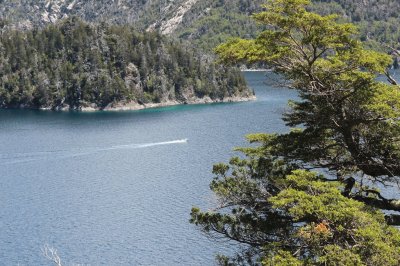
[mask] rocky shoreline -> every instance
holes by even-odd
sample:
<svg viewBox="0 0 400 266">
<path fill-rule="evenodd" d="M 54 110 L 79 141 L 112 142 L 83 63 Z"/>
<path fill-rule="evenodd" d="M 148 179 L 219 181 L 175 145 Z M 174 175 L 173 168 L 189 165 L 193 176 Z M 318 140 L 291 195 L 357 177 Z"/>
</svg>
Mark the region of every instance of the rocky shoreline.
<svg viewBox="0 0 400 266">
<path fill-rule="evenodd" d="M 137 102 L 117 103 L 111 104 L 104 108 L 100 108 L 94 104 L 89 104 L 75 111 L 89 112 L 104 111 L 130 111 L 157 108 L 172 106 L 181 105 L 211 104 L 218 103 L 224 103 L 245 102 L 257 100 L 255 95 L 250 96 L 243 96 L 225 97 L 224 99 L 220 99 L 214 100 L 208 97 L 191 99 L 183 102 L 181 101 L 167 101 L 159 103 L 153 103 L 141 104 Z M 64 105 L 64 106 L 56 108 L 47 107 L 39 108 L 39 110 L 44 110 L 51 111 L 49 110 L 60 111 L 72 111 L 68 105 Z M 20 106 L 18 109 L 23 109 L 25 108 Z"/>
<path fill-rule="evenodd" d="M 154 103 L 140 104 L 136 102 L 122 103 L 113 104 L 103 109 L 98 108 L 94 106 L 82 107 L 80 111 L 84 112 L 103 111 L 130 111 L 148 109 L 164 107 L 180 105 L 188 105 L 205 104 L 237 102 L 244 102 L 257 100 L 255 95 L 247 97 L 227 97 L 223 99 L 213 100 L 208 97 L 200 98 L 188 101 L 183 102 L 177 101 L 169 101 L 158 103 Z"/>
</svg>

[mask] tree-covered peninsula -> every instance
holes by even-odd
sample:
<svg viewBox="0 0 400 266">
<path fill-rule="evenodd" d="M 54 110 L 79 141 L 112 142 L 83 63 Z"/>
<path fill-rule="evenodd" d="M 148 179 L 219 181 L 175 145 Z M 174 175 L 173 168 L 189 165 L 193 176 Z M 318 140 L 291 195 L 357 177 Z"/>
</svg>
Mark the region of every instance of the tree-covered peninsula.
<svg viewBox="0 0 400 266">
<path fill-rule="evenodd" d="M 128 105 L 137 109 L 146 104 L 168 104 L 243 100 L 253 97 L 253 93 L 249 91 L 241 74 L 237 70 L 216 64 L 209 58 L 184 45 L 153 32 L 138 33 L 133 26 L 117 26 L 104 23 L 88 24 L 74 17 L 40 29 L 26 31 L 7 29 L 0 32 L 0 108 L 20 108 L 67 109 L 79 110 L 84 109 L 109 109 Z"/>
</svg>

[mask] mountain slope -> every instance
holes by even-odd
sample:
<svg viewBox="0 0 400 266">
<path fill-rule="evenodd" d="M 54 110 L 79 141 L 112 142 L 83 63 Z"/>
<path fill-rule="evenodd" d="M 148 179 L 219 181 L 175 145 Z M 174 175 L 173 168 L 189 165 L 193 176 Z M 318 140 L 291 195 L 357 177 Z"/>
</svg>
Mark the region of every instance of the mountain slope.
<svg viewBox="0 0 400 266">
<path fill-rule="evenodd" d="M 158 30 L 164 34 L 172 34 L 185 39 L 196 40 L 201 39 L 200 44 L 208 44 L 209 48 L 228 36 L 233 35 L 241 36 L 245 33 L 255 30 L 254 23 L 248 20 L 248 16 L 255 11 L 260 9 L 260 5 L 263 0 L 179 0 L 115 0 L 111 1 L 101 0 L 18 0 L 12 1 L 0 0 L 0 18 L 7 21 L 14 27 L 29 29 L 35 26 L 44 26 L 50 23 L 56 23 L 58 20 L 73 16 L 77 16 L 88 22 L 100 22 L 104 21 L 117 24 L 133 24 L 140 30 Z M 210 34 L 214 34 L 212 42 L 204 41 L 209 40 Z"/>
<path fill-rule="evenodd" d="M 105 21 L 118 24 L 134 24 L 138 30 L 158 30 L 164 34 L 177 36 L 181 39 L 188 40 L 194 45 L 210 50 L 218 44 L 233 36 L 248 37 L 254 37 L 259 28 L 247 17 L 253 13 L 260 11 L 265 0 L 111 0 L 16 0 L 12 1 L 0 0 L 0 17 L 7 20 L 14 26 L 21 28 L 30 28 L 36 25 L 42 26 L 66 17 L 77 16 L 88 22 L 98 22 Z M 361 36 L 362 40 L 374 39 L 380 42 L 395 44 L 399 42 L 400 36 L 400 1 L 396 0 L 314 0 L 314 9 L 323 14 L 337 13 L 348 21 L 358 24 L 361 29 Z"/>
</svg>

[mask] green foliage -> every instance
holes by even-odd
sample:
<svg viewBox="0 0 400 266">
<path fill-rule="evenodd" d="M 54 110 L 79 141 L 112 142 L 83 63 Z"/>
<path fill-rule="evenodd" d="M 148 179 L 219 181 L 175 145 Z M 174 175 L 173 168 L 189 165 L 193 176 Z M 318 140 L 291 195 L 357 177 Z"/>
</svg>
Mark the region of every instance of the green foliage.
<svg viewBox="0 0 400 266">
<path fill-rule="evenodd" d="M 1 33 L 0 38 L 0 107 L 5 108 L 23 107 L 28 108 L 46 108 L 57 109 L 62 108 L 79 109 L 89 105 L 101 109 L 117 103 L 132 102 L 142 103 L 171 101 L 186 102 L 207 96 L 217 101 L 230 96 L 248 96 L 252 93 L 247 88 L 242 75 L 236 70 L 216 64 L 210 60 L 206 62 L 201 58 L 201 54 L 156 33 L 138 33 L 133 26 L 113 26 L 105 24 L 94 25 L 85 23 L 76 18 L 71 18 L 56 25 L 51 25 L 41 30 L 36 29 L 24 32 L 15 30 L 8 30 Z"/>
<path fill-rule="evenodd" d="M 270 257 L 263 258 L 262 263 L 262 265 L 271 266 L 269 265 L 280 266 L 289 266 L 287 265 L 294 266 L 300 266 L 304 264 L 301 261 L 296 258 L 289 252 L 281 250 L 279 250 L 275 252 L 276 253 L 269 256 Z"/>
<path fill-rule="evenodd" d="M 270 135 L 250 135 L 253 143 L 257 138 L 261 146 L 245 149 L 245 159 L 233 158 L 228 165 L 222 164 L 215 165 L 213 172 L 216 176 L 210 187 L 218 198 L 220 204 L 215 212 L 202 212 L 197 208 L 193 208 L 191 222 L 201 226 L 203 230 L 213 236 L 223 235 L 228 238 L 247 244 L 249 248 L 231 261 L 227 259 L 219 261 L 225 263 L 260 263 L 267 265 L 397 265 L 400 260 L 400 231 L 386 224 L 382 213 L 362 203 L 342 195 L 342 186 L 341 182 L 327 181 L 324 176 L 304 170 L 293 170 L 268 152 Z"/>
<path fill-rule="evenodd" d="M 268 65 L 288 80 L 293 80 L 291 87 L 299 91 L 302 101 L 291 103 L 292 111 L 284 116 L 289 126 L 306 126 L 305 130 L 285 136 L 280 136 L 278 141 L 289 138 L 293 140 L 290 146 L 282 146 L 280 151 L 283 155 L 313 163 L 317 166 L 324 167 L 343 172 L 352 171 L 357 168 L 367 174 L 377 178 L 381 176 L 393 176 L 400 172 L 398 163 L 399 143 L 397 138 L 400 127 L 398 119 L 400 99 L 398 95 L 398 86 L 386 84 L 377 80 L 377 73 L 384 73 L 392 61 L 391 56 L 362 48 L 362 44 L 354 38 L 355 29 L 354 25 L 337 23 L 334 16 L 324 17 L 308 11 L 305 5 L 310 1 L 289 0 L 268 1 L 267 10 L 254 16 L 257 21 L 266 25 L 269 29 L 264 31 L 254 40 L 235 39 L 220 46 L 216 50 L 225 62 L 249 61 L 254 62 L 260 61 Z M 386 136 L 385 141 L 379 141 L 378 136 Z M 307 149 L 313 153 L 303 153 Z"/>
<path fill-rule="evenodd" d="M 254 39 L 233 39 L 215 49 L 222 60 L 227 63 L 250 62 L 260 62 L 269 66 L 286 80 L 289 87 L 298 91 L 300 100 L 290 102 L 291 110 L 283 116 L 288 126 L 299 127 L 285 134 L 256 134 L 248 136 L 249 141 L 260 146 L 236 149 L 244 153 L 244 157 L 233 157 L 228 165 L 219 164 L 214 167 L 215 178 L 211 184 L 211 188 L 218 198 L 219 206 L 213 212 L 203 212 L 196 208 L 192 209 L 192 222 L 212 236 L 224 237 L 246 245 L 247 249 L 233 258 L 220 260 L 222 264 L 308 265 L 399 265 L 400 235 L 398 229 L 388 225 L 386 221 L 394 222 L 390 215 L 384 215 L 381 209 L 400 211 L 396 200 L 385 199 L 379 192 L 364 185 L 366 180 L 372 180 L 387 184 L 400 176 L 400 160 L 399 85 L 379 81 L 378 75 L 387 74 L 386 69 L 392 62 L 392 58 L 386 54 L 365 49 L 356 36 L 357 31 L 353 24 L 339 23 L 337 16 L 323 16 L 309 11 L 309 0 L 267 0 L 264 11 L 252 17 L 267 28 Z M 320 169 L 331 172 L 329 176 L 311 172 L 307 169 Z"/>
</svg>

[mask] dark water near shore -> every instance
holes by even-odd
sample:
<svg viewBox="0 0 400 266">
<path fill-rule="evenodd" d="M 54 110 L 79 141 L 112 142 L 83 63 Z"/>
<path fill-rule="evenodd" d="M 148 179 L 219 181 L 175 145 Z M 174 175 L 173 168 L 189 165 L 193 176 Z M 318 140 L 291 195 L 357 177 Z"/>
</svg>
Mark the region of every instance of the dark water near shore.
<svg viewBox="0 0 400 266">
<path fill-rule="evenodd" d="M 217 244 L 207 238 L 194 226 L 188 223 L 190 210 L 193 205 L 208 209 L 214 205 L 214 198 L 208 187 L 212 177 L 211 170 L 213 163 L 227 161 L 233 153 L 232 148 L 246 144 L 244 137 L 247 133 L 262 132 L 280 132 L 286 130 L 280 118 L 288 99 L 296 96 L 294 92 L 264 84 L 265 73 L 245 73 L 249 84 L 256 92 L 258 101 L 243 103 L 171 107 L 151 110 L 122 112 L 66 113 L 28 111 L 0 111 L 0 265 L 50 265 L 40 252 L 45 244 L 55 247 L 66 264 L 113 265 L 213 265 L 216 252 L 229 252 L 229 243 Z"/>
</svg>

